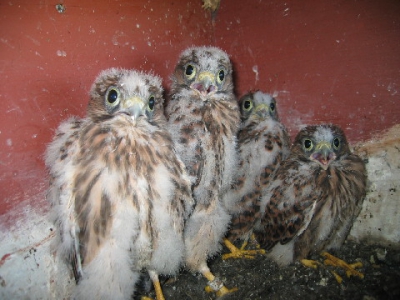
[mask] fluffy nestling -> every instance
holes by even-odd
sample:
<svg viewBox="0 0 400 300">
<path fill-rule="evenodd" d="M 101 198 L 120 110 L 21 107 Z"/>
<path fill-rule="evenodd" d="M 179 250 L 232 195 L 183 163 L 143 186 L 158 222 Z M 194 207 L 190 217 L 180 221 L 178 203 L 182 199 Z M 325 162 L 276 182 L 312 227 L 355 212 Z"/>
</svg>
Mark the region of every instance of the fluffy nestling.
<svg viewBox="0 0 400 300">
<path fill-rule="evenodd" d="M 192 47 L 182 52 L 172 76 L 172 93 L 166 109 L 169 130 L 176 144 L 177 150 L 183 161 L 192 180 L 192 187 L 195 203 L 195 208 L 185 227 L 186 264 L 190 270 L 200 272 L 210 281 L 210 286 L 221 294 L 227 293 L 227 289 L 216 279 L 207 266 L 207 259 L 217 253 L 221 248 L 221 243 L 229 222 L 230 216 L 222 200 L 222 196 L 229 188 L 237 166 L 236 135 L 240 120 L 238 104 L 233 92 L 232 67 L 228 55 L 223 51 L 215 47 Z"/>
<path fill-rule="evenodd" d="M 45 160 L 50 176 L 48 196 L 59 237 L 57 248 L 59 254 L 72 265 L 77 284 L 73 295 L 73 299 L 130 299 L 134 292 L 136 283 L 142 270 L 148 270 L 156 289 L 157 298 L 164 299 L 158 280 L 158 274 L 176 274 L 184 257 L 184 244 L 183 237 L 184 221 L 190 213 L 193 202 L 191 195 L 190 182 L 183 164 L 175 152 L 171 137 L 166 128 L 166 122 L 163 112 L 163 102 L 161 82 L 159 77 L 137 71 L 112 68 L 100 73 L 91 88 L 87 116 L 81 119 L 73 117 L 63 122 L 59 127 L 45 154 Z"/>
<path fill-rule="evenodd" d="M 261 208 L 262 217 L 261 222 L 255 231 L 256 238 L 262 247 L 271 251 L 268 255 L 281 265 L 285 265 L 323 250 L 337 249 L 342 245 L 354 221 L 361 209 L 362 202 L 365 196 L 367 175 L 365 165 L 361 158 L 351 152 L 344 133 L 337 125 L 318 125 L 316 126 L 307 126 L 298 133 L 291 148 L 291 152 L 287 160 L 282 163 L 271 182 L 266 194 L 262 199 Z"/>
<path fill-rule="evenodd" d="M 242 122 L 238 135 L 239 163 L 239 168 L 232 187 L 224 196 L 224 200 L 232 210 L 232 219 L 230 227 L 226 237 L 225 243 L 232 253 L 223 255 L 224 259 L 231 257 L 247 257 L 262 251 L 252 250 L 243 250 L 252 234 L 255 224 L 260 218 L 260 200 L 266 189 L 275 171 L 280 164 L 289 155 L 290 140 L 285 127 L 279 120 L 276 99 L 269 94 L 258 91 L 255 92 L 250 92 L 242 97 L 239 101 Z M 244 241 L 244 245 L 241 249 L 237 249 L 232 243 L 239 239 Z"/>
</svg>

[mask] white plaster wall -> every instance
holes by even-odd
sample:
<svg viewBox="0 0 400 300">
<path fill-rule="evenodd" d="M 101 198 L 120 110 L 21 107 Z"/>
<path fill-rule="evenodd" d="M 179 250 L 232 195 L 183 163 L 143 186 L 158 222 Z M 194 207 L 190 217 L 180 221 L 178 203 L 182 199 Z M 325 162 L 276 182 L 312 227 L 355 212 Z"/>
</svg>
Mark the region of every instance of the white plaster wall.
<svg viewBox="0 0 400 300">
<path fill-rule="evenodd" d="M 372 140 L 355 145 L 354 151 L 362 157 L 368 159 L 367 165 L 369 186 L 367 195 L 364 201 L 362 210 L 355 223 L 350 233 L 349 238 L 368 243 L 378 243 L 385 246 L 400 247 L 400 125 L 396 125 L 387 132 L 381 134 Z"/>
<path fill-rule="evenodd" d="M 52 250 L 55 237 L 55 231 L 53 226 L 47 219 L 45 213 L 36 211 L 29 204 L 18 208 L 7 215 L 0 216 L 0 299 L 61 299 L 70 294 L 71 287 L 75 284 L 66 265 L 58 259 Z M 10 228 L 5 229 L 4 222 L 9 217 L 16 218 L 17 222 Z"/>
</svg>

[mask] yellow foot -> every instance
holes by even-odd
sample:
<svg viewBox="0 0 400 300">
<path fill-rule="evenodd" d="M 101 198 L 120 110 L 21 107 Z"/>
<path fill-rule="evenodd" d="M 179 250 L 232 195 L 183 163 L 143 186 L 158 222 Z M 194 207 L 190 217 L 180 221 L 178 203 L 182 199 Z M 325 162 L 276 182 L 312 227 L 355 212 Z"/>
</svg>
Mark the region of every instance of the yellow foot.
<svg viewBox="0 0 400 300">
<path fill-rule="evenodd" d="M 325 265 L 337 266 L 343 268 L 346 272 L 347 277 L 353 276 L 357 276 L 362 279 L 364 278 L 364 274 L 356 270 L 355 269 L 355 268 L 359 268 L 363 266 L 361 262 L 357 262 L 352 264 L 349 264 L 342 260 L 332 255 L 327 252 L 322 252 L 324 253 L 320 254 L 326 258 L 324 262 Z"/>
<path fill-rule="evenodd" d="M 225 239 L 224 238 L 224 242 L 226 246 L 231 252 L 232 253 L 223 254 L 221 259 L 225 260 L 231 258 L 241 258 L 254 259 L 257 254 L 265 255 L 265 251 L 264 249 L 250 250 L 244 250 L 248 243 L 247 242 L 247 241 L 244 242 L 240 249 L 233 245 L 229 240 Z M 259 249 L 259 245 L 257 243 L 258 247 Z"/>
<path fill-rule="evenodd" d="M 160 283 L 158 278 L 158 274 L 156 272 L 149 270 L 149 274 L 151 279 L 153 282 L 154 290 L 155 288 L 156 298 L 158 300 L 165 300 Z M 142 296 L 142 300 L 152 300 L 151 298 L 145 297 L 148 299 L 143 299 L 143 297 Z"/>
<path fill-rule="evenodd" d="M 343 280 L 343 278 L 338 274 L 334 271 L 331 271 L 331 272 L 335 278 L 338 283 L 341 284 Z"/>
<path fill-rule="evenodd" d="M 321 264 L 318 261 L 306 259 L 302 259 L 300 262 L 306 267 L 311 267 L 309 268 L 317 269 L 317 267 Z"/>
<path fill-rule="evenodd" d="M 225 287 L 222 281 L 214 276 L 209 270 L 205 270 L 201 273 L 209 280 L 208 285 L 208 286 L 205 287 L 205 291 L 208 292 L 215 292 L 217 296 L 217 297 L 221 297 L 227 294 L 232 293 L 238 290 L 238 288 L 234 287 L 236 288 L 229 289 Z"/>
<path fill-rule="evenodd" d="M 205 291 L 209 293 L 215 292 L 217 296 L 217 297 L 221 297 L 227 294 L 232 293 L 238 290 L 239 289 L 235 287 L 231 289 L 229 289 L 224 286 L 223 286 L 217 291 L 216 291 L 209 285 L 205 287 Z"/>
</svg>

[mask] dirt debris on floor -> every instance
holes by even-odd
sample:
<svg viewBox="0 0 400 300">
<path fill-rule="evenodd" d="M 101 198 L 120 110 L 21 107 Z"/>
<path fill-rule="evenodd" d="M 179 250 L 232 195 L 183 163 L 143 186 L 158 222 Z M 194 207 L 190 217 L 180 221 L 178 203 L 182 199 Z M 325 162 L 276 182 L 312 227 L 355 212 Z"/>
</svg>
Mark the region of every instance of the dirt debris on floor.
<svg viewBox="0 0 400 300">
<path fill-rule="evenodd" d="M 317 255 L 310 257 L 321 263 L 316 269 L 305 267 L 300 262 L 296 262 L 286 267 L 280 267 L 264 256 L 258 256 L 254 259 L 231 259 L 223 261 L 220 255 L 208 263 L 214 274 L 224 281 L 228 288 L 238 287 L 237 291 L 220 298 L 224 300 L 289 299 L 360 299 L 364 300 L 393 299 L 400 299 L 400 251 L 376 245 L 368 245 L 347 241 L 340 250 L 332 253 L 350 264 L 357 262 L 361 262 L 363 266 L 356 269 L 365 275 L 363 279 L 357 276 L 347 277 L 345 271 L 338 267 L 323 265 L 324 257 Z M 209 300 L 216 299 L 215 294 L 205 292 L 206 279 L 199 274 L 195 275 L 183 270 L 176 278 L 166 280 L 163 285 L 163 291 L 166 299 L 193 300 Z M 154 291 L 145 292 L 142 288 L 135 299 L 140 299 L 140 295 L 145 295 L 155 298 Z M 343 280 L 340 285 L 335 278 L 333 272 L 337 273 Z M 224 247 L 223 254 L 227 251 Z"/>
</svg>

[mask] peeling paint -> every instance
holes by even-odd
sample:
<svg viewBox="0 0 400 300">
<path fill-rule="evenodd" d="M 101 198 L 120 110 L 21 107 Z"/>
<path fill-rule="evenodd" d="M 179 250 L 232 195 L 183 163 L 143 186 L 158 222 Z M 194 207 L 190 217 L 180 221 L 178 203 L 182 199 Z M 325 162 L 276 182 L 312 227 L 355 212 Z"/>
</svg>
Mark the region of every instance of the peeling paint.
<svg viewBox="0 0 400 300">
<path fill-rule="evenodd" d="M 62 50 L 57 50 L 56 54 L 58 55 L 56 56 L 62 57 L 66 57 L 67 55 L 68 54 L 64 51 Z"/>
</svg>

